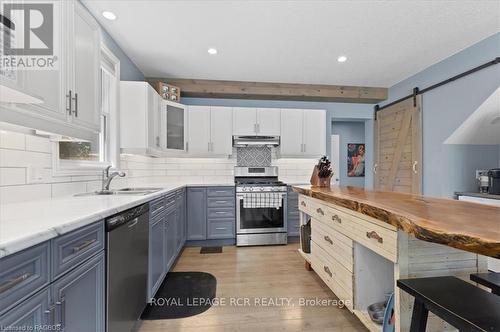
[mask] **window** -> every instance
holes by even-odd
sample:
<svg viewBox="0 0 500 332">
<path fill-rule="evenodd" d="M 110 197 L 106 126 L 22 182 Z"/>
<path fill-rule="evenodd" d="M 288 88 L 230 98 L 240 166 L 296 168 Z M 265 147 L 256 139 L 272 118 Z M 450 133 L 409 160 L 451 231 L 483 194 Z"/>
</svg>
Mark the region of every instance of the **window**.
<svg viewBox="0 0 500 332">
<path fill-rule="evenodd" d="M 101 51 L 100 84 L 100 132 L 93 137 L 89 139 L 82 140 L 77 138 L 61 136 L 52 136 L 54 143 L 53 154 L 54 162 L 53 169 L 56 174 L 65 175 L 73 175 L 94 173 L 109 165 L 119 167 L 119 145 L 118 134 L 119 130 L 117 118 L 118 106 L 119 60 L 102 44 Z"/>
</svg>

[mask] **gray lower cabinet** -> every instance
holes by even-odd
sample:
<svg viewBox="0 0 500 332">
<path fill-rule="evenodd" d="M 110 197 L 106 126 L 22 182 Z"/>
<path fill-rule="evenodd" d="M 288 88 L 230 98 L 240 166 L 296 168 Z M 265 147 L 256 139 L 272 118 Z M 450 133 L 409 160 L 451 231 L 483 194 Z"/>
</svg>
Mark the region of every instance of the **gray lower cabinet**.
<svg viewBox="0 0 500 332">
<path fill-rule="evenodd" d="M 35 295 L 31 297 L 5 314 L 0 317 L 0 329 L 7 331 L 27 331 L 36 326 L 49 326 L 52 322 L 54 308 L 50 309 L 50 295 L 49 286 Z"/>
<path fill-rule="evenodd" d="M 164 229 L 166 242 L 165 259 L 167 263 L 167 272 L 171 267 L 176 258 L 177 248 L 177 234 L 176 211 L 175 209 L 171 209 L 166 216 Z"/>
<path fill-rule="evenodd" d="M 235 238 L 235 188 L 232 186 L 215 186 L 213 187 L 199 187 L 188 188 L 187 200 L 188 222 L 187 220 L 188 230 L 187 240 L 205 240 L 228 239 Z"/>
<path fill-rule="evenodd" d="M 74 332 L 105 331 L 105 266 L 104 253 L 101 253 L 59 279 L 51 286 L 52 300 L 55 306 L 55 318 L 56 326 L 60 326 L 61 330 Z"/>
<path fill-rule="evenodd" d="M 83 261 L 79 261 L 78 265 L 68 266 L 66 272 L 55 277 L 40 290 L 36 290 L 29 294 L 26 299 L 7 311 L 0 315 L 0 329 L 25 331 L 42 330 L 52 330 L 78 332 L 85 332 L 92 331 L 105 332 L 105 265 L 104 250 Z M 41 271 L 48 270 L 50 263 L 46 259 L 39 260 L 40 255 L 48 251 L 49 245 L 54 246 L 60 243 L 61 238 L 69 238 L 76 234 L 82 234 L 77 231 L 2 259 L 0 263 L 3 269 L 4 263 L 21 259 L 17 269 L 12 267 L 7 272 L 22 269 L 29 277 L 24 278 L 23 282 L 18 282 L 16 278 L 12 278 L 1 284 L 12 291 L 11 285 L 23 286 L 12 295 L 21 298 L 25 295 L 25 289 L 31 285 L 23 285 L 24 281 L 35 282 L 40 278 L 33 274 L 26 263 L 34 262 L 39 267 L 34 271 Z M 102 222 L 94 224 L 102 227 Z"/>
<path fill-rule="evenodd" d="M 148 285 L 148 299 L 152 299 L 162 282 L 167 269 L 167 262 L 165 254 L 165 236 L 164 231 L 165 215 L 161 215 L 157 218 L 150 222 L 149 247 L 149 262 Z"/>
<path fill-rule="evenodd" d="M 187 189 L 187 240 L 205 240 L 207 236 L 207 230 L 206 226 L 207 222 L 207 188 L 201 187 L 193 187 Z"/>
<path fill-rule="evenodd" d="M 294 192 L 289 185 L 287 195 L 287 230 L 288 236 L 299 236 L 300 232 L 300 217 L 298 205 L 298 193 Z"/>
</svg>

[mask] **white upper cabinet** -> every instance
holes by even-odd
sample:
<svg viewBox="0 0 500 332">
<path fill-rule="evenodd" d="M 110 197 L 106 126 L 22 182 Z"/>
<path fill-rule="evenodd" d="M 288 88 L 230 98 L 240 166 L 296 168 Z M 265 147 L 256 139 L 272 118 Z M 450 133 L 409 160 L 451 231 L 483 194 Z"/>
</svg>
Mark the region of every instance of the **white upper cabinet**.
<svg viewBox="0 0 500 332">
<path fill-rule="evenodd" d="M 80 126 L 98 131 L 100 126 L 99 111 L 99 75 L 100 53 L 100 28 L 97 22 L 83 6 L 78 2 L 72 2 L 74 6 L 72 15 L 73 19 L 72 30 L 67 30 L 71 32 L 70 43 L 70 53 L 72 67 L 68 68 L 69 75 L 68 97 L 71 92 L 71 104 L 72 118 L 74 123 Z"/>
<path fill-rule="evenodd" d="M 284 157 L 308 157 L 315 158 L 324 155 L 326 151 L 326 112 L 322 110 L 281 109 L 281 133 L 280 154 Z"/>
<path fill-rule="evenodd" d="M 210 106 L 188 106 L 189 114 L 189 128 L 188 151 L 189 154 L 202 155 L 208 155 L 210 152 Z"/>
<path fill-rule="evenodd" d="M 256 112 L 257 122 L 257 134 L 263 136 L 279 136 L 281 132 L 280 128 L 281 128 L 280 120 L 281 116 L 281 112 L 280 109 L 266 108 L 258 108 Z"/>
<path fill-rule="evenodd" d="M 170 101 L 164 100 L 162 98 L 162 101 L 166 115 L 166 144 L 165 148 L 172 151 L 184 151 L 186 144 L 186 131 L 187 115 L 186 108 L 184 105 Z"/>
<path fill-rule="evenodd" d="M 189 106 L 189 129 L 188 152 L 190 155 L 203 156 L 227 156 L 232 154 L 232 136 L 233 128 L 232 123 L 233 109 L 229 107 L 201 106 Z"/>
<path fill-rule="evenodd" d="M 290 156 L 299 156 L 302 154 L 303 146 L 303 110 L 299 109 L 281 109 L 281 127 L 280 150 L 281 155 Z"/>
<path fill-rule="evenodd" d="M 215 155 L 232 155 L 232 122 L 233 112 L 232 108 L 228 107 L 213 107 L 212 105 L 210 113 L 211 141 L 211 153 Z"/>
<path fill-rule="evenodd" d="M 151 155 L 156 155 L 160 152 L 159 122 L 160 113 L 159 100 L 159 96 L 153 88 L 146 82 L 138 82 L 122 81 L 120 84 L 120 137 L 121 151 L 125 153 L 133 153 Z"/>
<path fill-rule="evenodd" d="M 44 101 L 38 104 L 1 104 L 0 120 L 24 126 L 84 139 L 94 138 L 96 133 L 100 130 L 99 83 L 100 65 L 100 27 L 97 22 L 78 0 L 58 1 L 48 1 L 53 4 L 54 14 L 54 53 L 57 57 L 56 69 L 31 70 L 17 71 L 14 79 L 9 81 L 16 83 L 14 88 Z M 2 85 L 7 81 L 2 77 Z M 9 87 L 13 84 L 7 82 Z"/>
<path fill-rule="evenodd" d="M 257 123 L 256 114 L 256 108 L 246 108 L 234 107 L 233 110 L 233 135 L 239 136 L 256 135 L 256 121 Z"/>
<path fill-rule="evenodd" d="M 233 135 L 240 136 L 280 136 L 280 109 L 264 108 L 237 108 L 233 108 Z"/>
</svg>

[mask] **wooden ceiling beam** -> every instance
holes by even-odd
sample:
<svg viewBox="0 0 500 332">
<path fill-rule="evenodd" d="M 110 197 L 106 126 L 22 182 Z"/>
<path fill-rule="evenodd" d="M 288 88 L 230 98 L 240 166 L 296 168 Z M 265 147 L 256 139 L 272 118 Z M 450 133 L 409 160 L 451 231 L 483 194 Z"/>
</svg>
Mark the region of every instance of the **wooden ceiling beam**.
<svg viewBox="0 0 500 332">
<path fill-rule="evenodd" d="M 148 78 L 147 80 L 152 84 L 159 81 L 162 81 L 180 88 L 182 97 L 215 98 L 242 99 L 281 100 L 306 101 L 344 102 L 347 103 L 365 103 L 372 104 L 380 102 L 387 99 L 387 88 L 373 87 L 348 86 L 328 85 L 279 83 L 232 81 L 191 79 L 168 78 Z"/>
</svg>

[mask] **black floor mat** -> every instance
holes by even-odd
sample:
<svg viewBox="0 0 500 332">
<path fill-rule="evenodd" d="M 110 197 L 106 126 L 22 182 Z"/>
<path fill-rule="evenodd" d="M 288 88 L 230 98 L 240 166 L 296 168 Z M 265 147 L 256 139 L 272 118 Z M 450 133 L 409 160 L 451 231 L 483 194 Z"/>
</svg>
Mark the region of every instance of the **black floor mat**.
<svg viewBox="0 0 500 332">
<path fill-rule="evenodd" d="M 147 305 L 141 316 L 141 320 L 148 320 L 169 319 L 182 318 L 197 315 L 209 309 L 216 295 L 216 279 L 212 274 L 201 272 L 169 272 L 158 290 L 152 303 Z M 201 305 L 200 300 L 206 301 Z"/>
<path fill-rule="evenodd" d="M 220 246 L 216 246 L 214 247 L 202 247 L 200 250 L 200 254 L 207 254 L 218 253 L 222 253 L 222 247 Z"/>
</svg>

